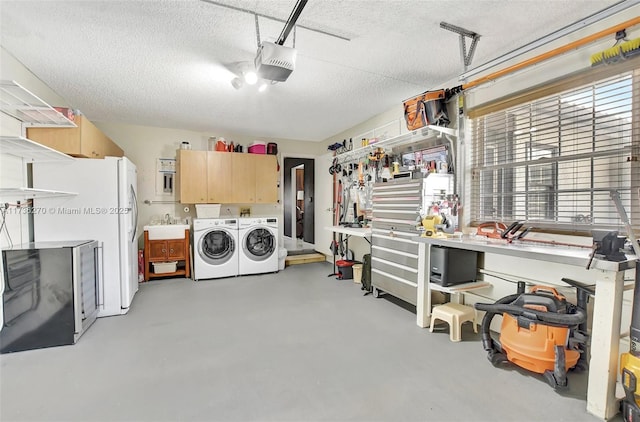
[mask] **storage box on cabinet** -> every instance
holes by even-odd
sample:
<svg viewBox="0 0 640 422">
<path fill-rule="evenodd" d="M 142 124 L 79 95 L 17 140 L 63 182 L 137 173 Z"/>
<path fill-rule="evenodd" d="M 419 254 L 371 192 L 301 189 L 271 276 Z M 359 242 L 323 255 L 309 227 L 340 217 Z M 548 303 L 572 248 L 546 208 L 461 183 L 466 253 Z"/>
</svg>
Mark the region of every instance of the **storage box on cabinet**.
<svg viewBox="0 0 640 422">
<path fill-rule="evenodd" d="M 91 122 L 84 116 L 77 116 L 74 122 L 78 127 L 64 128 L 43 128 L 39 127 L 27 128 L 27 138 L 46 146 L 69 155 L 85 158 L 103 158 L 106 156 L 111 156 L 120 157 L 124 156 L 124 151 L 109 138 L 105 135 Z"/>
<path fill-rule="evenodd" d="M 178 150 L 178 162 L 177 166 L 178 180 L 178 194 L 181 203 L 189 204 L 208 203 L 277 203 L 277 166 L 276 157 L 271 155 L 262 155 L 208 151 L 200 151 Z"/>
</svg>

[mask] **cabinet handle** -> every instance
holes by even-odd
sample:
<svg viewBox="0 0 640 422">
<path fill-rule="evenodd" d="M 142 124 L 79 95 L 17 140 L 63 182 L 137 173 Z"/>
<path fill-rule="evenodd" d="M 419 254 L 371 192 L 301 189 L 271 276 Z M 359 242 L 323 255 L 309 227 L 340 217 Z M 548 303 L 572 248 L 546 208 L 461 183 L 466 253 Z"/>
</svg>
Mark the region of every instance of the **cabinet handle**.
<svg viewBox="0 0 640 422">
<path fill-rule="evenodd" d="M 162 249 L 162 252 L 165 253 L 166 251 L 166 249 Z"/>
<path fill-rule="evenodd" d="M 174 250 L 172 249 L 170 249 L 170 253 L 174 253 Z"/>
</svg>

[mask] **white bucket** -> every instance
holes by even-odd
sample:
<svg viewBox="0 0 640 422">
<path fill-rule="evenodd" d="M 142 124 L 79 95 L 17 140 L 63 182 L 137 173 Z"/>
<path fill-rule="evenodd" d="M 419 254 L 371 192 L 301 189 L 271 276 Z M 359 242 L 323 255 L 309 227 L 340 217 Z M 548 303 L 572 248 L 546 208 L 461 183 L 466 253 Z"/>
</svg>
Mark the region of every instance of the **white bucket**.
<svg viewBox="0 0 640 422">
<path fill-rule="evenodd" d="M 278 250 L 279 266 L 279 270 L 284 270 L 285 268 L 286 263 L 285 263 L 288 252 L 285 248 L 279 248 Z"/>
<path fill-rule="evenodd" d="M 352 267 L 353 275 L 353 279 L 354 283 L 358 283 L 361 284 L 361 280 L 363 268 L 363 264 L 354 264 Z"/>
</svg>

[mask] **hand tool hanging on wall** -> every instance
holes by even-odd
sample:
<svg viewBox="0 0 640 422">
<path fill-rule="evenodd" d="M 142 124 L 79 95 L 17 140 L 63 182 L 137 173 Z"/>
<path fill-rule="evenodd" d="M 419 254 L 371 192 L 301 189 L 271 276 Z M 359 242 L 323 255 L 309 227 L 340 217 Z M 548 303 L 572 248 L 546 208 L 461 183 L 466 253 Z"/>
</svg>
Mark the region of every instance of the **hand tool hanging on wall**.
<svg viewBox="0 0 640 422">
<path fill-rule="evenodd" d="M 628 59 L 640 53 L 640 37 L 633 40 L 629 40 L 626 38 L 627 34 L 625 29 L 622 30 L 615 33 L 615 44 L 610 48 L 598 53 L 591 55 L 591 62 L 592 66 L 595 66 L 603 64 L 611 64 Z"/>
<path fill-rule="evenodd" d="M 338 184 L 337 201 L 337 205 L 335 211 L 335 225 L 338 225 L 340 223 L 342 212 L 342 202 L 343 192 L 342 179 L 338 177 Z"/>
</svg>

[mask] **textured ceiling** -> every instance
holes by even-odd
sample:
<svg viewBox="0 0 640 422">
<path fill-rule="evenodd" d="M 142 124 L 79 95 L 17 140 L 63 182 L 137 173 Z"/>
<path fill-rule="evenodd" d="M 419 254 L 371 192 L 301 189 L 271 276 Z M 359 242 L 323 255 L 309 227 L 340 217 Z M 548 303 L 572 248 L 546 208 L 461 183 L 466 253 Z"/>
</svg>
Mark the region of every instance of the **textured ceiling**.
<svg viewBox="0 0 640 422">
<path fill-rule="evenodd" d="M 481 35 L 471 68 L 481 64 L 618 2 L 577 0 L 464 1 L 450 0 L 310 0 L 297 23 L 352 39 L 347 41 L 299 28 L 296 33 L 297 67 L 286 82 L 273 85 L 263 94 L 248 85 L 237 91 L 231 85 L 229 67 L 237 62 L 252 62 L 257 50 L 256 29 L 253 15 L 196 0 L 116 1 L 2 1 L 0 5 L 0 44 L 74 107 L 93 120 L 185 129 L 220 134 L 232 132 L 255 136 L 320 141 L 400 104 L 403 99 L 456 78 L 463 71 L 457 34 L 439 28 L 441 20 Z M 222 3 L 286 20 L 297 1 L 293 0 L 217 0 Z M 261 40 L 275 41 L 284 26 L 282 22 L 259 18 Z M 290 35 L 286 44 L 290 46 L 294 35 Z"/>
</svg>

